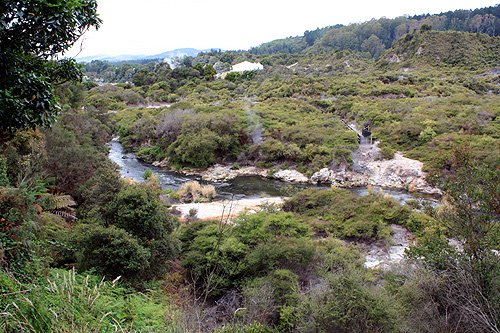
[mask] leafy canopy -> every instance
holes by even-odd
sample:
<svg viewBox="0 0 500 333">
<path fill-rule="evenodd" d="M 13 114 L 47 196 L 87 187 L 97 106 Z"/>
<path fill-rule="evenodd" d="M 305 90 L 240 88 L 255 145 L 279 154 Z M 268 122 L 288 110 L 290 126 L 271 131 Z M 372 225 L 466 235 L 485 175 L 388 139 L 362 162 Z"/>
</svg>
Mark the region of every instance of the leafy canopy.
<svg viewBox="0 0 500 333">
<path fill-rule="evenodd" d="M 3 0 L 0 4 L 0 115 L 2 121 L 0 125 L 0 133 L 8 134 L 17 129 L 34 128 L 38 126 L 49 126 L 56 116 L 58 108 L 56 98 L 52 90 L 54 85 L 69 81 L 76 81 L 81 79 L 80 67 L 74 59 L 65 59 L 57 60 L 57 54 L 63 52 L 73 45 L 82 34 L 92 27 L 98 28 L 101 22 L 96 12 L 97 4 L 96 0 L 52 0 L 22 1 Z"/>
</svg>

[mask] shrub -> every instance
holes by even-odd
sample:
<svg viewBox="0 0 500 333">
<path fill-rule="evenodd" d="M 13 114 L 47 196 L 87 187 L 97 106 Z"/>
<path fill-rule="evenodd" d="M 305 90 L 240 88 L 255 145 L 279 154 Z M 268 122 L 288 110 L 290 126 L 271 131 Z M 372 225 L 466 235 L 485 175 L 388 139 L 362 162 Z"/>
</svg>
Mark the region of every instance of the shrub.
<svg viewBox="0 0 500 333">
<path fill-rule="evenodd" d="M 232 81 L 230 82 L 235 82 L 240 78 L 241 74 L 237 72 L 230 72 L 225 76 L 225 80 Z"/>
<path fill-rule="evenodd" d="M 356 196 L 346 189 L 333 188 L 329 190 L 308 189 L 298 193 L 284 203 L 284 210 L 298 213 L 310 217 L 312 227 L 318 232 L 331 234 L 337 237 L 344 238 L 384 239 L 388 230 L 387 224 L 391 223 L 405 225 L 409 216 L 409 208 L 401 205 L 392 198 L 381 195 Z"/>
<path fill-rule="evenodd" d="M 38 239 L 37 225 L 33 222 L 37 218 L 35 190 L 27 188 L 26 184 L 22 184 L 17 188 L 0 187 L 0 259 L 0 267 L 10 270 L 32 274 L 34 270 L 42 269 L 37 254 L 38 247 L 41 245 Z"/>
<path fill-rule="evenodd" d="M 439 299 L 444 293 L 445 286 L 448 281 L 446 275 L 440 275 L 435 271 L 427 269 L 422 265 L 417 262 L 411 262 L 411 264 L 404 264 L 393 266 L 386 276 L 387 285 L 385 289 L 395 296 L 403 308 L 404 320 L 405 325 L 412 331 L 431 331 L 433 330 L 444 331 L 448 325 L 447 318 L 452 314 L 449 307 L 445 313 L 440 312 Z"/>
<path fill-rule="evenodd" d="M 185 258 L 182 262 L 182 266 L 187 269 L 188 275 L 197 288 L 206 297 L 216 297 L 239 282 L 243 274 L 248 268 L 246 264 L 243 260 L 248 251 L 248 246 L 243 243 L 231 234 L 231 226 L 224 223 L 220 223 L 196 221 L 191 223 L 188 227 L 184 229 L 180 239 L 192 239 L 192 241 L 184 245 L 186 249 L 185 254 Z"/>
<path fill-rule="evenodd" d="M 207 129 L 202 129 L 200 133 L 195 133 L 181 134 L 174 143 L 168 147 L 167 154 L 170 158 L 170 164 L 176 164 L 190 166 L 198 168 L 207 168 L 216 161 L 215 150 L 217 149 L 220 138 L 217 134 Z"/>
<path fill-rule="evenodd" d="M 394 149 L 389 147 L 390 146 L 385 146 L 381 148 L 381 152 L 383 159 L 385 159 L 389 160 L 394 158 L 395 151 Z"/>
<path fill-rule="evenodd" d="M 143 179 L 147 180 L 147 179 L 153 175 L 153 174 L 152 170 L 148 169 L 144 172 L 143 177 Z"/>
<path fill-rule="evenodd" d="M 112 277 L 122 276 L 128 279 L 136 279 L 149 267 L 150 251 L 141 246 L 138 241 L 125 231 L 112 226 L 108 228 L 95 225 L 87 225 L 83 224 L 76 227 L 69 242 L 76 251 L 75 254 L 79 271 L 84 271 L 92 268 L 96 273 Z"/>
<path fill-rule="evenodd" d="M 0 158 L 0 186 L 2 186 L 7 187 L 9 184 L 9 180 L 7 174 L 7 162 L 5 158 L 1 157 Z"/>
<path fill-rule="evenodd" d="M 296 238 L 307 237 L 310 235 L 310 228 L 308 224 L 303 221 L 300 217 L 293 214 L 280 211 L 271 214 L 266 210 L 253 214 L 244 214 L 239 216 L 235 221 L 237 225 L 234 232 L 247 244 L 256 244 L 262 241 L 266 241 L 273 238 L 288 237 L 292 237 Z"/>
<path fill-rule="evenodd" d="M 275 238 L 259 244 L 246 256 L 245 260 L 248 264 L 248 269 L 256 275 L 262 275 L 262 273 L 275 269 L 287 269 L 294 271 L 307 267 L 312 263 L 316 250 L 313 242 L 308 239 L 300 238 Z"/>
<path fill-rule="evenodd" d="M 160 240 L 166 238 L 171 233 L 178 223 L 173 216 L 168 213 L 166 207 L 159 199 L 159 194 L 160 190 L 155 190 L 144 184 L 128 186 L 120 191 L 115 199 L 115 205 L 113 208 L 113 218 L 110 222 L 115 226 L 123 229 L 135 236 L 145 244 L 147 244 L 153 240 Z"/>
<path fill-rule="evenodd" d="M 340 270 L 327 276 L 327 286 L 318 286 L 302 296 L 300 308 L 300 319 L 297 325 L 298 331 L 307 331 L 352 332 L 385 332 L 396 331 L 399 315 L 398 307 L 393 298 L 386 293 L 381 287 L 369 287 L 359 270 Z"/>
</svg>

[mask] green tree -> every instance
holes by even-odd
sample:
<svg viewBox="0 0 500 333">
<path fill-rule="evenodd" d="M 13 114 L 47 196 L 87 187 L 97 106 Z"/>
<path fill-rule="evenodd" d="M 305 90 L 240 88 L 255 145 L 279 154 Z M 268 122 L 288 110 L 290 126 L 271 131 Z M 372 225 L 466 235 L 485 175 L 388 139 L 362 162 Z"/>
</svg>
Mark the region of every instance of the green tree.
<svg viewBox="0 0 500 333">
<path fill-rule="evenodd" d="M 214 79 L 214 75 L 217 74 L 217 73 L 212 64 L 207 64 L 204 69 L 204 76 L 206 80 L 210 81 Z"/>
<path fill-rule="evenodd" d="M 57 60 L 57 55 L 72 46 L 82 34 L 92 27 L 98 28 L 101 22 L 96 12 L 97 0 L 74 0 L 70 1 L 56 0 L 21 1 L 5 0 L 0 5 L 0 119 L 0 133 L 10 134 L 16 129 L 33 128 L 37 126 L 50 126 L 57 114 L 58 109 L 57 100 L 53 92 L 53 86 L 64 82 L 80 80 L 82 75 L 79 66 L 74 59 L 66 59 Z"/>
<path fill-rule="evenodd" d="M 377 59 L 380 55 L 385 49 L 384 45 L 380 39 L 375 35 L 372 35 L 362 43 L 361 48 L 363 51 L 368 52 L 371 56 L 372 58 Z"/>
<path fill-rule="evenodd" d="M 430 31 L 432 30 L 432 26 L 428 24 L 423 24 L 420 28 L 420 32 L 425 32 Z"/>
<path fill-rule="evenodd" d="M 204 68 L 202 64 L 201 63 L 197 63 L 197 64 L 193 66 L 193 69 L 195 69 L 199 71 L 201 76 L 204 76 Z"/>
<path fill-rule="evenodd" d="M 172 231 L 177 226 L 173 216 L 167 212 L 165 205 L 160 202 L 159 195 L 159 190 L 154 190 L 149 185 L 138 185 L 125 187 L 117 194 L 114 214 L 114 225 L 123 229 L 140 239 L 146 244 L 156 240 L 165 239 Z"/>
<path fill-rule="evenodd" d="M 232 81 L 230 82 L 235 82 L 240 78 L 241 74 L 237 72 L 230 72 L 225 76 L 225 80 Z"/>
</svg>

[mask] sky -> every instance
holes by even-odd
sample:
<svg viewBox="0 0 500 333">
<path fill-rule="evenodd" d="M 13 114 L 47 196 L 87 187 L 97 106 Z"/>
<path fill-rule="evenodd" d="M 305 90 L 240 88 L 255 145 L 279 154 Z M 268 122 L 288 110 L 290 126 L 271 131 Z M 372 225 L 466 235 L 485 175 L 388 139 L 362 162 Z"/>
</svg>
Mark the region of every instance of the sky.
<svg viewBox="0 0 500 333">
<path fill-rule="evenodd" d="M 497 5 L 500 0 L 489 1 L 485 0 L 420 0 L 416 1 L 396 0 L 308 0 L 304 1 L 260 0 L 244 1 L 214 0 L 97 0 L 99 17 L 103 20 L 102 26 L 97 30 L 88 31 L 65 55 L 71 57 L 80 57 L 104 54 L 112 56 L 125 54 L 142 55 L 152 55 L 180 48 L 239 50 L 245 50 L 272 40 L 303 35 L 304 31 L 339 24 L 345 25 L 363 22 L 383 17 L 392 18 L 405 15 L 434 14 L 459 9 L 473 9 Z"/>
</svg>

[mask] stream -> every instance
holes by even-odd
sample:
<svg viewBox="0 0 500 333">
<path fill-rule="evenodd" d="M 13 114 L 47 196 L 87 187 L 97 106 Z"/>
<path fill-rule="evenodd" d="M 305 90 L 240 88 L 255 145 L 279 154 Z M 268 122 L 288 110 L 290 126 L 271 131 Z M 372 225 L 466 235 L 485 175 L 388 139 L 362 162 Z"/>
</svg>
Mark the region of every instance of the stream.
<svg viewBox="0 0 500 333">
<path fill-rule="evenodd" d="M 203 181 L 200 176 L 189 176 L 173 171 L 168 171 L 163 168 L 153 166 L 140 160 L 132 153 L 124 153 L 122 145 L 117 139 L 113 139 L 109 144 L 110 151 L 108 156 L 110 160 L 114 162 L 120 166 L 120 172 L 122 176 L 138 182 L 144 182 L 143 174 L 148 169 L 158 174 L 160 186 L 164 189 L 169 189 L 175 191 L 186 181 L 195 180 L 203 184 L 210 184 L 215 187 L 217 195 L 217 200 L 232 199 L 236 200 L 243 199 L 250 199 L 266 197 L 286 196 L 283 191 L 292 188 L 297 189 L 310 188 L 329 189 L 330 185 L 297 184 L 293 184 L 274 179 L 267 179 L 256 176 L 241 176 L 226 182 L 215 182 L 217 183 Z M 403 203 L 409 200 L 414 200 L 418 198 L 406 191 L 397 189 L 372 187 L 371 190 L 375 193 L 382 190 L 384 194 L 388 194 Z M 365 187 L 358 187 L 348 189 L 358 195 L 368 195 L 369 189 Z"/>
<path fill-rule="evenodd" d="M 240 176 L 230 181 L 213 183 L 204 181 L 198 176 L 188 176 L 151 165 L 140 160 L 132 153 L 123 153 L 121 144 L 117 139 L 113 139 L 109 145 L 110 151 L 108 157 L 120 166 L 121 175 L 138 182 L 144 182 L 143 175 L 145 171 L 149 169 L 158 175 L 160 186 L 164 189 L 177 190 L 185 181 L 196 180 L 203 184 L 210 184 L 214 186 L 217 194 L 216 202 L 208 203 L 195 203 L 176 205 L 184 217 L 194 208 L 201 218 L 218 218 L 227 214 L 227 201 L 231 202 L 229 212 L 235 215 L 242 210 L 253 209 L 267 199 L 271 202 L 280 201 L 280 196 L 289 196 L 282 191 L 291 187 L 298 189 L 315 187 L 313 188 L 327 189 L 331 187 L 326 185 L 320 186 L 309 184 L 293 184 L 273 179 L 269 179 L 253 176 Z M 405 228 L 395 225 L 390 226 L 393 233 L 391 245 L 387 246 L 376 243 L 365 248 L 365 267 L 386 269 L 392 264 L 403 260 L 405 251 L 411 242 L 412 236 Z M 372 187 L 372 191 L 376 193 L 381 190 L 403 204 L 409 200 L 420 199 L 405 191 L 387 188 L 380 188 Z M 370 192 L 367 187 L 350 188 L 349 190 L 358 195 L 366 195 Z"/>
</svg>

